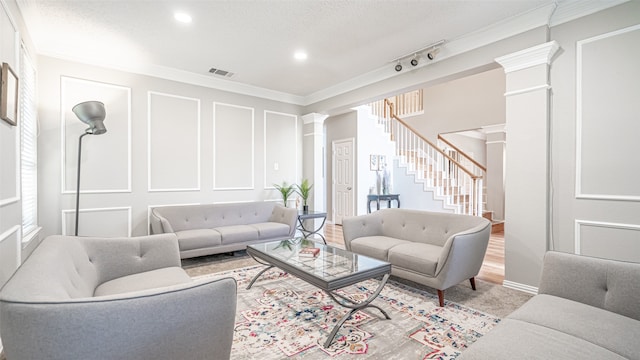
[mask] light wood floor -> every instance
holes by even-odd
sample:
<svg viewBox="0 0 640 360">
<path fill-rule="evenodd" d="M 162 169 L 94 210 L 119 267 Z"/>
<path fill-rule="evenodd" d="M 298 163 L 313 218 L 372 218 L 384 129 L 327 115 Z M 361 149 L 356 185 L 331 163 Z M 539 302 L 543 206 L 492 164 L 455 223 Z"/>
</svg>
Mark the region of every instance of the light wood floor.
<svg viewBox="0 0 640 360">
<path fill-rule="evenodd" d="M 486 281 L 497 284 L 502 285 L 504 278 L 504 232 L 498 232 L 491 235 L 486 255 L 484 260 L 483 265 L 477 278 Z M 331 224 L 326 224 L 324 228 L 324 235 L 328 243 L 337 245 L 344 246 L 342 227 L 343 226 Z"/>
</svg>

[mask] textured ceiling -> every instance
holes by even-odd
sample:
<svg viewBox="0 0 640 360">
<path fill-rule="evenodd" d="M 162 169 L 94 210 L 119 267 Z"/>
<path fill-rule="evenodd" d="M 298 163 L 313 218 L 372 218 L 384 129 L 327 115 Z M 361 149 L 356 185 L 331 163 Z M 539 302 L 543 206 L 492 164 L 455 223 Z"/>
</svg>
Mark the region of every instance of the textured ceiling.
<svg viewBox="0 0 640 360">
<path fill-rule="evenodd" d="M 306 96 L 390 65 L 391 60 L 443 39 L 450 41 L 487 26 L 549 3 L 549 0 L 458 1 L 408 0 L 240 0 L 236 1 L 88 0 L 17 0 L 39 54 L 122 68 L 141 67 L 170 68 L 206 76 L 210 67 L 226 70 L 235 74 L 229 81 L 299 96 Z M 178 10 L 190 13 L 194 21 L 188 25 L 177 23 L 172 14 Z M 301 63 L 293 60 L 293 52 L 298 49 L 307 50 L 309 59 Z"/>
</svg>

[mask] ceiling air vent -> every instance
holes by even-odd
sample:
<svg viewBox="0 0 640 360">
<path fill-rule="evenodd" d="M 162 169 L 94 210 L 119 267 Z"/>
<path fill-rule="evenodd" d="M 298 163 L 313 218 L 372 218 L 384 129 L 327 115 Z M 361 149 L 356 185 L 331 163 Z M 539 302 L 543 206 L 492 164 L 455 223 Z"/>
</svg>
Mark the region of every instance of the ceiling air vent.
<svg viewBox="0 0 640 360">
<path fill-rule="evenodd" d="M 230 78 L 235 74 L 228 71 L 214 68 L 210 68 L 209 71 L 211 73 L 218 76 Z"/>
</svg>

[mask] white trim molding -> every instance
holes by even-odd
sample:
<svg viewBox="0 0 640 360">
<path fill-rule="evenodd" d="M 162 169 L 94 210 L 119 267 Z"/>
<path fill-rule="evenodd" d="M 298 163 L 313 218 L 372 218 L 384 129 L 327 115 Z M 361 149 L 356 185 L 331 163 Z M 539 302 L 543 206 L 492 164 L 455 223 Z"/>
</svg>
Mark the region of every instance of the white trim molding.
<svg viewBox="0 0 640 360">
<path fill-rule="evenodd" d="M 504 279 L 503 283 L 503 287 L 512 289 L 531 294 L 536 295 L 538 294 L 538 287 L 534 287 L 529 285 L 513 282 Z"/>
<path fill-rule="evenodd" d="M 128 215 L 127 226 L 127 238 L 132 236 L 132 207 L 106 207 L 104 208 L 91 208 L 79 209 L 79 213 L 94 212 L 100 212 L 123 211 L 127 211 Z M 66 233 L 66 215 L 72 213 L 70 214 L 75 214 L 75 209 L 63 209 L 61 212 L 61 222 L 62 224 L 61 235 L 70 235 Z"/>
<path fill-rule="evenodd" d="M 617 223 L 597 221 L 583 220 L 575 219 L 574 242 L 574 250 L 575 254 L 581 255 L 581 243 L 580 230 L 582 226 L 601 227 L 601 228 L 618 229 L 637 231 L 640 231 L 640 224 Z"/>
<path fill-rule="evenodd" d="M 576 126 L 575 135 L 576 139 L 575 158 L 576 169 L 575 174 L 575 199 L 627 201 L 640 201 L 640 195 L 632 194 L 625 195 L 623 194 L 604 194 L 584 193 L 582 189 L 582 158 L 583 110 L 583 94 L 582 90 L 583 86 L 582 82 L 583 66 L 583 46 L 587 44 L 629 32 L 640 30 L 640 24 L 613 31 L 582 40 L 576 42 Z"/>
<path fill-rule="evenodd" d="M 213 190 L 223 191 L 232 190 L 255 190 L 255 108 L 250 107 L 218 102 L 214 101 L 213 104 L 213 129 L 212 138 L 213 150 L 212 148 L 213 156 Z M 240 109 L 250 110 L 251 114 L 251 183 L 249 186 L 227 187 L 218 187 L 216 183 L 217 163 L 216 164 L 217 148 L 216 136 L 217 130 L 216 128 L 217 118 L 216 108 L 218 105 Z"/>
<path fill-rule="evenodd" d="M 21 254 L 22 246 L 21 235 L 22 229 L 21 225 L 15 225 L 10 228 L 1 234 L 0 235 L 0 243 L 8 239 L 12 234 L 16 234 L 15 238 L 16 244 L 15 242 L 16 252 L 15 257 L 17 266 L 20 266 L 21 262 Z M 0 286 L 3 285 L 5 284 L 0 284 Z"/>
<path fill-rule="evenodd" d="M 552 41 L 497 58 L 494 60 L 504 68 L 505 73 L 508 73 L 544 64 L 550 64 L 554 55 L 559 49 L 559 45 L 555 40 Z"/>
<path fill-rule="evenodd" d="M 267 114 L 273 114 L 292 118 L 293 122 L 294 140 L 294 171 L 293 176 L 290 181 L 294 184 L 298 175 L 298 151 L 299 147 L 298 140 L 298 116 L 294 114 L 272 111 L 268 110 L 264 110 L 263 115 L 263 166 L 264 170 L 263 179 L 263 188 L 266 190 L 273 190 L 276 188 L 273 186 L 269 186 L 267 183 L 267 169 L 269 169 L 267 162 L 267 153 L 268 149 L 267 146 L 268 142 L 267 133 L 267 126 L 268 121 L 267 118 Z"/>
<path fill-rule="evenodd" d="M 77 189 L 67 189 L 66 168 L 66 148 L 67 140 L 65 115 L 68 110 L 65 106 L 67 105 L 66 83 L 76 83 L 91 84 L 100 87 L 122 90 L 126 92 L 127 120 L 127 135 L 127 185 L 125 189 L 81 190 L 80 194 L 93 193 L 131 193 L 132 175 L 132 157 L 131 144 L 132 140 L 131 131 L 132 124 L 131 103 L 131 89 L 130 87 L 98 81 L 77 78 L 66 76 L 61 76 L 60 81 L 60 132 L 61 138 L 60 142 L 61 166 L 61 194 L 75 194 Z M 107 119 L 109 118 L 108 107 L 107 109 Z"/>
<path fill-rule="evenodd" d="M 147 94 L 147 192 L 176 192 L 199 191 L 201 190 L 201 154 L 202 150 L 201 145 L 201 102 L 199 98 L 189 97 L 154 91 L 148 91 Z M 195 187 L 175 188 L 152 188 L 152 138 L 151 134 L 152 120 L 152 96 L 154 95 L 192 101 L 196 103 L 197 111 L 196 128 L 196 146 L 197 150 L 196 159 L 196 172 Z"/>
</svg>

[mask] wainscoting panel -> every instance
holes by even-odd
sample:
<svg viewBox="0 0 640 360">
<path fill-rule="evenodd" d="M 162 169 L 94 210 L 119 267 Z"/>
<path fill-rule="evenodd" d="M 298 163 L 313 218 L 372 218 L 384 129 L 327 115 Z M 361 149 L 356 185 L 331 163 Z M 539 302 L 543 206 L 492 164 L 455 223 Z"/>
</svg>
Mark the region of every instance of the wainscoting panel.
<svg viewBox="0 0 640 360">
<path fill-rule="evenodd" d="M 21 247 L 21 227 L 17 225 L 0 234 L 0 287 L 3 285 L 21 264 L 21 253 L 20 255 Z"/>
<path fill-rule="evenodd" d="M 295 183 L 297 171 L 297 155 L 298 151 L 297 136 L 297 115 L 266 111 L 264 113 L 264 166 L 265 170 L 264 189 L 274 189 L 273 184 L 280 184 L 284 181 L 290 184 Z"/>
<path fill-rule="evenodd" d="M 577 76 L 576 197 L 581 198 L 640 201 L 640 188 L 637 180 L 640 175 L 640 167 L 636 158 L 640 151 L 640 143 L 637 138 L 640 133 L 640 123 L 637 119 L 640 107 L 637 96 L 640 92 L 640 68 L 637 64 L 637 60 L 640 55 L 637 44 L 640 44 L 640 25 L 631 27 L 577 42 Z"/>
<path fill-rule="evenodd" d="M 148 191 L 200 191 L 200 103 L 199 99 L 185 97 L 153 92 L 148 92 Z"/>
<path fill-rule="evenodd" d="M 20 172 L 19 163 L 19 134 L 18 127 L 12 126 L 0 119 L 0 167 L 2 170 L 0 173 L 0 207 L 8 204 L 17 202 L 20 198 L 19 183 L 19 176 Z"/>
<path fill-rule="evenodd" d="M 214 131 L 213 135 L 214 151 L 214 190 L 233 190 L 254 189 L 254 171 L 254 132 L 255 128 L 254 121 L 254 108 L 218 103 L 213 103 L 213 123 Z"/>
<path fill-rule="evenodd" d="M 60 106 L 62 155 L 62 193 L 76 193 L 76 183 L 78 148 L 78 140 L 88 126 L 77 118 L 71 109 L 78 103 L 88 101 L 100 101 L 105 104 L 106 116 L 104 122 L 107 132 L 101 135 L 86 135 L 82 141 L 81 193 L 98 193 L 131 192 L 131 88 L 87 80 L 71 78 L 62 76 L 61 81 L 61 102 Z"/>
<path fill-rule="evenodd" d="M 579 254 L 618 260 L 640 262 L 640 224 L 627 224 L 580 220 L 575 220 L 575 252 Z"/>
<path fill-rule="evenodd" d="M 79 220 L 79 236 L 119 237 L 130 237 L 132 232 L 131 207 L 111 207 L 109 208 L 92 208 L 80 209 Z M 73 235 L 75 231 L 75 210 L 62 210 L 62 235 Z"/>
</svg>

